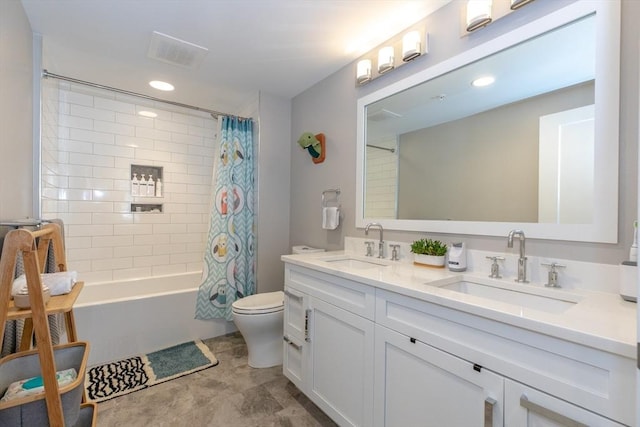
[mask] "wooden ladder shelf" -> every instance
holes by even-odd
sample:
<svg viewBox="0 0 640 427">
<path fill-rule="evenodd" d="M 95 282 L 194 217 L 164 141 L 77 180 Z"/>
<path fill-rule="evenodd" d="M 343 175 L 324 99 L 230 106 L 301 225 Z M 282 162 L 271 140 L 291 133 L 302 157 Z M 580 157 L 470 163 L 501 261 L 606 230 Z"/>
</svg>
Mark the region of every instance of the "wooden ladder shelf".
<svg viewBox="0 0 640 427">
<path fill-rule="evenodd" d="M 42 294 L 41 271 L 46 262 L 50 243 L 54 251 L 57 270 L 66 271 L 66 264 L 65 253 L 59 224 L 47 224 L 37 231 L 31 231 L 24 229 L 18 229 L 10 231 L 6 235 L 0 261 L 0 344 L 4 338 L 5 326 L 7 319 L 18 253 L 22 255 L 32 315 L 33 326 L 37 345 L 35 350 L 14 354 L 0 360 L 0 365 L 8 359 L 14 360 L 22 355 L 33 354 L 37 351 L 44 388 L 44 399 L 46 403 L 47 416 L 50 426 L 59 427 L 64 427 L 65 423 L 62 401 L 56 375 L 56 361 L 49 328 L 48 315 Z M 43 398 L 41 394 L 15 400 L 27 403 Z M 77 372 L 78 376 L 84 376 L 84 372 Z"/>
</svg>

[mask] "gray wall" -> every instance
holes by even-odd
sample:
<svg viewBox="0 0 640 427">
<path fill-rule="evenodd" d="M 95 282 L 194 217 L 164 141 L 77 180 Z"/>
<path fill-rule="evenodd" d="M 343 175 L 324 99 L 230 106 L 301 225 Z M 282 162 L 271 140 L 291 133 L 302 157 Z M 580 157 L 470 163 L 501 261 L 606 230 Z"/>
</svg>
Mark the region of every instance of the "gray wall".
<svg viewBox="0 0 640 427">
<path fill-rule="evenodd" d="M 294 98 L 292 107 L 291 164 L 291 219 L 290 236 L 291 244 L 303 243 L 330 249 L 342 249 L 344 236 L 364 236 L 363 230 L 355 228 L 356 104 L 358 98 L 493 38 L 530 20 L 544 15 L 571 2 L 563 0 L 540 0 L 532 3 L 520 10 L 467 37 L 461 38 L 457 24 L 461 2 L 455 1 L 442 8 L 426 20 L 430 35 L 430 52 L 428 56 L 411 63 L 360 88 L 355 88 L 355 62 L 346 67 Z M 638 60 L 638 45 L 640 10 L 640 2 L 633 0 L 622 0 L 622 13 L 620 134 L 619 241 L 618 245 L 537 240 L 531 239 L 527 244 L 528 253 L 533 255 L 616 264 L 625 259 L 632 239 L 632 223 L 637 217 Z M 337 231 L 321 230 L 320 213 L 320 200 L 322 189 L 340 187 L 345 220 Z M 303 131 L 324 132 L 327 138 L 327 158 L 323 164 L 313 165 L 308 155 L 294 143 Z M 506 251 L 506 237 L 463 236 L 469 248 L 500 252 Z M 387 240 L 410 241 L 425 234 L 391 231 L 384 234 Z M 440 234 L 433 237 L 450 240 L 451 236 Z"/>
<path fill-rule="evenodd" d="M 33 35 L 29 23 L 20 1 L 0 1 L 0 219 L 14 219 L 32 216 L 33 184 L 32 170 L 33 140 L 32 97 L 32 71 L 33 67 L 32 50 Z"/>
<path fill-rule="evenodd" d="M 268 292 L 282 290 L 284 285 L 284 266 L 280 259 L 280 255 L 290 253 L 289 242 L 290 165 L 289 134 L 291 126 L 291 104 L 289 100 L 285 100 L 276 96 L 261 92 L 259 99 L 259 141 L 257 195 L 258 199 L 257 276 L 258 292 Z"/>
</svg>

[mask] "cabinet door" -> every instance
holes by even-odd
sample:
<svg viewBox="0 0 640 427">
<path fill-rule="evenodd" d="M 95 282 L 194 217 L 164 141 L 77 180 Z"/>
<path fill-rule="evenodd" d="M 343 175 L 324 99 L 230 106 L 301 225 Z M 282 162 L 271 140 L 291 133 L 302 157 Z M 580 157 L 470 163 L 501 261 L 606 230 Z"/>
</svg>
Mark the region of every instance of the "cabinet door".
<svg viewBox="0 0 640 427">
<path fill-rule="evenodd" d="M 307 395 L 326 413 L 341 426 L 371 426 L 373 413 L 373 366 L 374 332 L 373 322 L 311 296 L 309 307 L 311 311 L 310 317 L 309 334 L 310 342 L 306 343 L 309 351 L 307 386 Z"/>
<path fill-rule="evenodd" d="M 504 380 L 501 376 L 445 352 L 376 324 L 375 341 L 375 403 L 374 418 L 376 427 L 418 427 L 433 427 L 454 426 L 477 427 L 490 426 L 497 427 L 503 425 L 503 394 Z"/>
<path fill-rule="evenodd" d="M 564 401 L 511 380 L 505 380 L 505 427 L 579 427 L 594 426 L 601 427 L 622 426 L 622 425 Z"/>
</svg>

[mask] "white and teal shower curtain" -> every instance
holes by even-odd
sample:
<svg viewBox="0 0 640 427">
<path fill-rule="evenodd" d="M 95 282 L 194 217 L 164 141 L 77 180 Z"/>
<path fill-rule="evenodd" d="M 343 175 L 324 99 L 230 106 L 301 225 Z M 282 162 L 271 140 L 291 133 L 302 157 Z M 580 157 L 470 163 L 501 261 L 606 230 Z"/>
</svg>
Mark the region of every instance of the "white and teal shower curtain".
<svg viewBox="0 0 640 427">
<path fill-rule="evenodd" d="M 255 255 L 254 251 L 255 231 L 255 224 L 253 200 L 254 183 L 253 142 L 253 121 L 234 117 L 222 116 L 221 121 L 219 156 L 215 159 L 214 172 L 215 176 L 213 186 L 214 191 L 213 204 L 211 211 L 207 244 L 205 251 L 202 282 L 199 289 L 196 304 L 195 317 L 202 320 L 220 318 L 232 320 L 232 303 L 238 299 L 255 293 Z"/>
</svg>

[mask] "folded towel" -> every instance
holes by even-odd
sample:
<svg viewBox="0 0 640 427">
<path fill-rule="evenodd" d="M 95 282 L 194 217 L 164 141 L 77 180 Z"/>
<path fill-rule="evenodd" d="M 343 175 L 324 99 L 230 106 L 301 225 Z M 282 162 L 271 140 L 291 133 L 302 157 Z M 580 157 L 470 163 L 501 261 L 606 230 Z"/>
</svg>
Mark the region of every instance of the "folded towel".
<svg viewBox="0 0 640 427">
<path fill-rule="evenodd" d="M 66 294 L 70 292 L 77 280 L 77 271 L 67 271 L 69 272 L 46 273 L 41 275 L 41 280 L 43 285 L 49 288 L 51 296 Z M 14 280 L 12 288 L 12 295 L 14 296 L 20 293 L 26 293 L 27 284 L 26 281 L 26 276 L 22 274 Z"/>
<path fill-rule="evenodd" d="M 5 402 L 14 399 L 37 394 L 44 391 L 44 385 L 42 376 L 38 376 L 11 383 L 0 401 Z M 55 373 L 58 383 L 58 387 L 62 387 L 73 382 L 77 377 L 77 371 L 73 368 L 72 368 Z"/>
<path fill-rule="evenodd" d="M 323 216 L 322 227 L 324 229 L 330 230 L 334 230 L 338 227 L 339 223 L 339 216 L 340 212 L 338 207 L 324 207 L 322 212 Z"/>
</svg>

